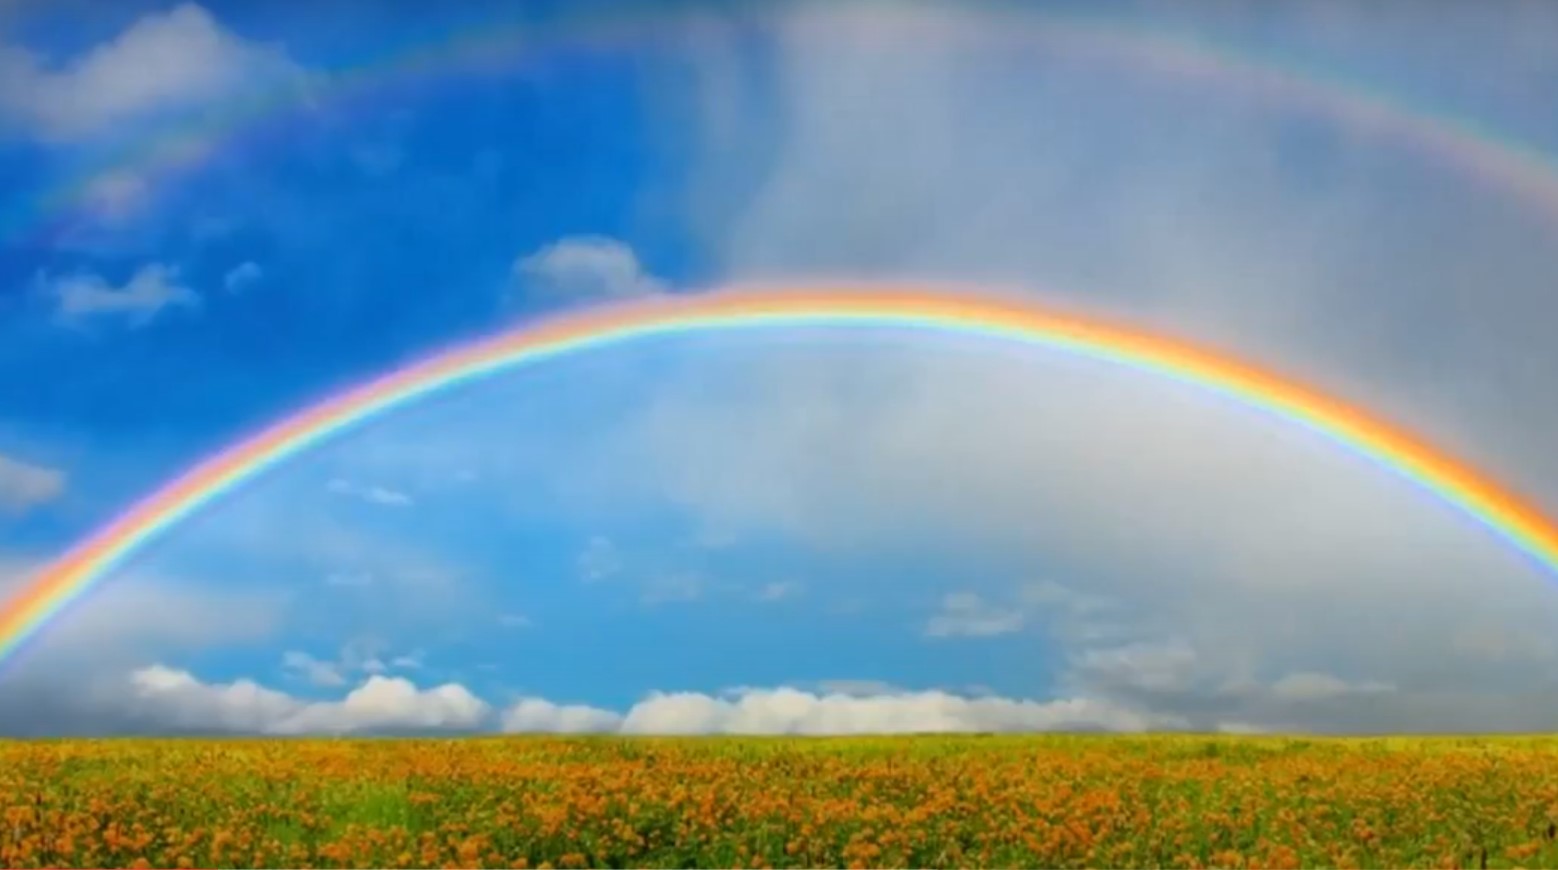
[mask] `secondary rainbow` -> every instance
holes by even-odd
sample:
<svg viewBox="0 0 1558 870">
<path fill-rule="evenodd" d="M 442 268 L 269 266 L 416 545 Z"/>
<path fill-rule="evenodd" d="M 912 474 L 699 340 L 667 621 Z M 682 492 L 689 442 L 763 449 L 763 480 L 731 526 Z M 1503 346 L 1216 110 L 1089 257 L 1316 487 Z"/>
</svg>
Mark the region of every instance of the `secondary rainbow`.
<svg viewBox="0 0 1558 870">
<path fill-rule="evenodd" d="M 1314 389 L 1221 352 L 1139 328 L 946 285 L 898 285 L 846 284 L 789 288 L 749 288 L 621 304 L 564 316 L 455 348 L 335 395 L 209 458 L 129 509 L 37 575 L 21 592 L 0 605 L 0 665 L 112 571 L 184 519 L 289 459 L 370 419 L 422 398 L 505 370 L 653 336 L 751 329 L 870 326 L 957 333 L 1038 346 L 1116 364 L 1207 388 L 1306 427 L 1404 477 L 1460 510 L 1558 578 L 1558 527 L 1533 504 L 1486 475 L 1386 421 Z"/>
<path fill-rule="evenodd" d="M 1244 53 L 1191 35 L 1091 14 L 1041 14 L 1011 6 L 998 27 L 978 27 L 959 17 L 891 18 L 864 35 L 879 37 L 883 46 L 934 44 L 975 33 L 982 43 L 1077 57 L 1093 57 L 1155 75 L 1215 84 L 1229 91 L 1252 94 L 1269 105 L 1295 108 L 1413 148 L 1528 205 L 1558 227 L 1558 165 L 1547 151 L 1479 121 L 1413 104 L 1355 78 L 1301 66 L 1273 55 Z M 183 122 L 163 125 L 127 143 L 110 158 L 29 200 L 18 199 L 0 214 L 0 245 L 46 244 L 101 198 L 103 189 L 129 179 L 140 183 L 203 163 L 212 154 L 278 132 L 277 125 L 317 109 L 396 90 L 396 85 L 472 72 L 513 69 L 565 48 L 616 49 L 695 33 L 699 18 L 669 3 L 664 11 L 570 14 L 554 21 L 488 21 L 442 34 L 412 48 L 234 100 Z"/>
</svg>

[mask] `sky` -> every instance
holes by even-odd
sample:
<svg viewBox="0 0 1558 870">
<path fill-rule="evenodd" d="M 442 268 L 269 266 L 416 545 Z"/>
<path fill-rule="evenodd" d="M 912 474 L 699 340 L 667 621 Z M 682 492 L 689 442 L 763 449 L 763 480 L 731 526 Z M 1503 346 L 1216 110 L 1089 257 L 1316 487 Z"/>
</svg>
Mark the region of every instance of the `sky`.
<svg viewBox="0 0 1558 870">
<path fill-rule="evenodd" d="M 1402 424 L 1558 513 L 1557 429 L 1558 119 L 1558 7 L 1544 3 L 1167 3 L 953 2 L 448 4 L 412 21 L 387 2 L 0 0 L 0 602 L 76 541 L 203 457 L 317 400 L 443 348 L 570 310 L 748 282 L 941 281 L 994 286 L 1230 350 Z M 1166 379 L 988 340 L 862 330 L 685 335 L 560 358 L 436 395 L 315 448 L 175 527 L 0 667 L 0 734 L 154 733 L 835 732 L 954 730 L 1507 731 L 1558 729 L 1558 580 L 1420 489 L 1298 427 Z M 1421 129 L 1473 131 L 1484 150 L 1480 164 L 1434 146 Z M 1339 108 L 1363 100 L 1424 120 L 1402 125 Z M 1533 169 L 1515 181 L 1488 168 L 1518 152 Z M 1275 70 L 1307 86 L 1270 87 Z"/>
</svg>

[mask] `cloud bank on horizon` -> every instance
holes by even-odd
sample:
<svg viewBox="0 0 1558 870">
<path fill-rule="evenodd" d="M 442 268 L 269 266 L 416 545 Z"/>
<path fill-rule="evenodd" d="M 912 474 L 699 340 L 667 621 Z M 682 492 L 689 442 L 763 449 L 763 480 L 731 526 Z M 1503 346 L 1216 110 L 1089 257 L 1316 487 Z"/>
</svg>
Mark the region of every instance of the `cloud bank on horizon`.
<svg viewBox="0 0 1558 870">
<path fill-rule="evenodd" d="M 694 337 L 555 362 L 440 397 L 317 450 L 190 522 L 61 620 L 0 678 L 0 733 L 862 732 L 1168 729 L 1362 731 L 1540 730 L 1558 725 L 1551 579 L 1399 481 L 1290 427 L 1174 385 L 1025 350 L 876 335 Z M 996 282 L 1225 345 L 1402 421 L 1558 509 L 1558 467 L 1544 433 L 1558 431 L 1550 276 L 1558 262 L 1543 215 L 1401 143 L 1215 80 L 1158 75 L 1120 59 L 1029 52 L 1007 38 L 1033 21 L 1006 5 L 793 4 L 688 16 L 674 58 L 621 45 L 625 63 L 545 57 L 297 115 L 285 143 L 257 137 L 176 180 L 106 175 L 93 224 L 6 265 L 1 318 L 0 599 L 21 587 L 40 561 L 175 470 L 290 408 L 451 342 L 546 311 L 740 280 L 837 276 Z M 396 33 L 363 10 L 351 46 L 305 16 L 262 20 L 241 0 L 120 10 L 82 45 L 0 39 L 1 160 L 61 170 L 109 137 L 264 86 L 299 87 Z M 1473 106 L 1541 150 L 1558 151 L 1558 126 L 1540 111 L 1558 61 L 1528 37 L 1558 21 L 1537 3 L 1505 16 L 1461 10 L 1453 26 L 1395 3 L 1348 11 L 1288 3 L 1255 17 L 1220 6 L 1140 4 L 1121 23 L 1339 67 L 1446 107 Z"/>
</svg>

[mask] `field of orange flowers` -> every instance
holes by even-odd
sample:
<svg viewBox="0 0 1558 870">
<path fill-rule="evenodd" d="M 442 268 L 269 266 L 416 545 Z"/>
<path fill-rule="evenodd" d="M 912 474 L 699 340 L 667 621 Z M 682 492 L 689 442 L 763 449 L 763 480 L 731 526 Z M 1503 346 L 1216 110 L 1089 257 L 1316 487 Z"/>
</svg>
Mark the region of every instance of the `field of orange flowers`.
<svg viewBox="0 0 1558 870">
<path fill-rule="evenodd" d="M 169 867 L 998 866 L 1527 867 L 1558 865 L 1558 739 L 1317 740 L 1250 738 L 1063 736 L 882 738 L 319 740 L 143 740 L 0 742 L 0 867 Z"/>
</svg>

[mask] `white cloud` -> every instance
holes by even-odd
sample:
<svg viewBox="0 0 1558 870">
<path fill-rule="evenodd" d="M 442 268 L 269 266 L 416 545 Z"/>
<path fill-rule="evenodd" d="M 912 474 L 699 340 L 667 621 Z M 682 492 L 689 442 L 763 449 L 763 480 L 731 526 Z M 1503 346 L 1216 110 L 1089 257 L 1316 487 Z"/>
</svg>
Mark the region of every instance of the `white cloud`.
<svg viewBox="0 0 1558 870">
<path fill-rule="evenodd" d="M 133 672 L 129 702 L 139 715 L 170 729 L 248 732 L 279 735 L 442 730 L 468 730 L 480 727 L 491 713 L 488 705 L 455 683 L 422 690 L 408 680 L 373 675 L 338 701 L 305 701 L 245 679 L 226 684 L 204 683 L 185 671 L 156 666 Z"/>
<path fill-rule="evenodd" d="M 40 137 L 51 140 L 78 140 L 99 135 L 124 123 L 151 114 L 206 105 L 238 90 L 288 83 L 301 84 L 301 71 L 280 47 L 251 43 L 223 28 L 206 9 L 193 3 L 183 3 L 166 11 L 149 13 L 112 38 L 56 66 L 16 45 L 0 45 L 0 110 Z"/>
<path fill-rule="evenodd" d="M 635 705 L 622 720 L 622 732 L 668 734 L 734 733 L 839 734 L 929 732 L 1072 730 L 1080 729 L 1137 730 L 1177 725 L 1176 721 L 1132 711 L 1109 702 L 1080 699 L 1033 701 L 990 697 L 970 698 L 937 691 L 868 696 L 841 693 L 820 695 L 794 689 L 749 690 L 732 699 L 694 693 L 656 693 Z"/>
<path fill-rule="evenodd" d="M 939 612 L 929 618 L 924 627 L 925 635 L 932 638 L 965 637 L 987 637 L 1012 633 L 1022 629 L 1025 619 L 1021 610 L 996 607 L 982 599 L 978 594 L 970 592 L 947 593 L 941 601 Z"/>
<path fill-rule="evenodd" d="M 111 286 L 101 275 L 84 272 L 54 278 L 40 277 L 40 282 L 46 292 L 55 299 L 59 318 L 68 323 L 77 323 L 94 318 L 120 317 L 132 328 L 146 325 L 165 309 L 172 307 L 197 307 L 201 304 L 199 295 L 179 282 L 176 268 L 154 263 L 141 267 L 120 287 Z"/>
<path fill-rule="evenodd" d="M 363 497 L 372 503 L 389 506 L 409 506 L 414 504 L 414 499 L 407 494 L 396 490 L 378 486 L 372 486 L 363 492 Z"/>
<path fill-rule="evenodd" d="M 519 292 L 557 303 L 586 302 L 659 294 L 668 290 L 663 282 L 645 272 L 633 250 L 618 240 L 596 236 L 578 236 L 557 241 L 517 260 L 512 268 Z"/>
<path fill-rule="evenodd" d="M 35 507 L 59 498 L 65 492 L 67 477 L 63 471 L 27 462 L 0 454 L 0 511 L 16 514 L 24 513 Z"/>
<path fill-rule="evenodd" d="M 263 276 L 263 270 L 254 261 L 246 261 L 230 269 L 224 276 L 223 285 L 226 290 L 231 293 L 240 291 L 259 281 Z"/>
<path fill-rule="evenodd" d="M 503 731 L 514 733 L 575 733 L 610 732 L 620 727 L 621 716 L 610 711 L 585 705 L 558 704 L 539 698 L 524 698 L 507 707 L 502 714 L 500 726 Z"/>
<path fill-rule="evenodd" d="M 938 691 L 913 692 L 872 685 L 850 685 L 844 690 L 815 693 L 793 688 L 741 688 L 713 695 L 693 692 L 654 692 L 623 713 L 587 706 L 559 706 L 540 699 L 524 699 L 508 709 L 503 716 L 504 731 L 612 731 L 630 734 L 839 734 L 1075 730 L 1134 731 L 1175 727 L 1181 723 L 1173 718 L 1145 715 L 1110 702 L 1079 699 L 1036 701 L 994 697 L 969 697 Z"/>
<path fill-rule="evenodd" d="M 1248 680 L 1209 686 L 1198 694 L 1178 692 L 1182 685 L 1127 675 L 1115 685 L 1078 685 L 1073 691 L 1046 699 L 1013 698 L 976 686 L 961 692 L 905 689 L 873 681 L 831 681 L 815 687 L 739 687 L 716 693 L 652 691 L 624 711 L 525 696 L 499 710 L 455 682 L 425 689 L 408 680 L 371 673 L 353 690 L 336 699 L 304 699 L 246 679 L 210 684 L 183 670 L 153 664 L 113 678 L 100 674 L 71 680 L 0 681 L 0 734 L 148 733 L 217 732 L 272 734 L 329 734 L 425 731 L 604 732 L 631 734 L 856 734 L 879 733 L 1187 730 L 1248 732 L 1273 731 L 1433 732 L 1546 730 L 1558 723 L 1550 689 L 1535 688 L 1528 696 L 1486 711 L 1473 708 L 1489 697 L 1473 691 L 1414 695 L 1387 684 L 1349 680 L 1321 672 L 1294 672 L 1272 681 Z M 314 682 L 330 688 L 345 685 L 330 675 Z"/>
</svg>

